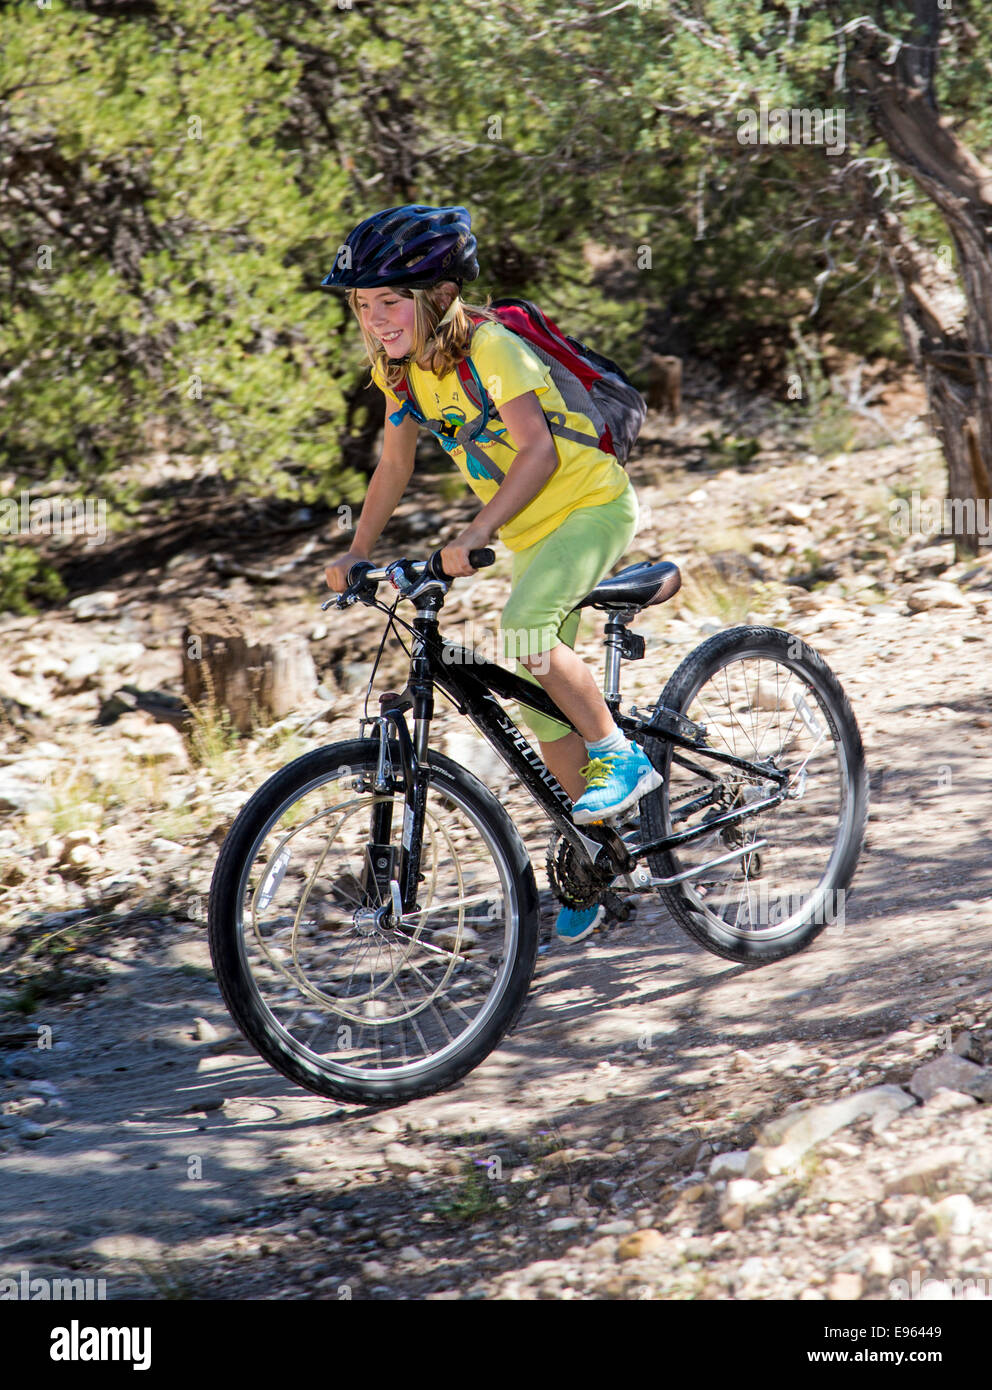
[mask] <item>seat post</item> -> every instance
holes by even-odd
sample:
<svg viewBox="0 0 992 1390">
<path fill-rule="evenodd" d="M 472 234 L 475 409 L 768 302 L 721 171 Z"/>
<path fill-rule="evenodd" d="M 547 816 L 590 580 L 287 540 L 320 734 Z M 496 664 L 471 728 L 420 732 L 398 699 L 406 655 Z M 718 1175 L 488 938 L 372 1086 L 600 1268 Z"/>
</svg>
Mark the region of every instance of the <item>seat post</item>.
<svg viewBox="0 0 992 1390">
<path fill-rule="evenodd" d="M 619 686 L 621 651 L 626 615 L 616 611 L 611 611 L 605 626 L 604 639 L 606 654 L 603 691 L 605 700 L 612 713 L 615 713 L 620 701 Z"/>
</svg>

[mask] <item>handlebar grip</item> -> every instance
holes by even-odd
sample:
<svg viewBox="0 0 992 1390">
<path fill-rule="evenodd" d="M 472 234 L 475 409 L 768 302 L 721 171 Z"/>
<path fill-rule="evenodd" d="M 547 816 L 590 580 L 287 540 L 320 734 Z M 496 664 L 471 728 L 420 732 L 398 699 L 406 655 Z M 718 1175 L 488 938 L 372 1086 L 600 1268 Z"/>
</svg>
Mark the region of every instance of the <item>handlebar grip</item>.
<svg viewBox="0 0 992 1390">
<path fill-rule="evenodd" d="M 470 551 L 468 556 L 470 564 L 476 569 L 487 567 L 495 563 L 495 552 L 489 547 Z M 449 581 L 453 578 L 444 571 L 441 561 L 441 552 L 437 551 L 432 554 L 427 563 L 427 571 L 434 579 Z"/>
<path fill-rule="evenodd" d="M 347 577 L 347 583 L 349 587 L 359 582 L 364 571 L 375 568 L 374 564 L 370 561 L 357 561 L 349 570 Z"/>
</svg>

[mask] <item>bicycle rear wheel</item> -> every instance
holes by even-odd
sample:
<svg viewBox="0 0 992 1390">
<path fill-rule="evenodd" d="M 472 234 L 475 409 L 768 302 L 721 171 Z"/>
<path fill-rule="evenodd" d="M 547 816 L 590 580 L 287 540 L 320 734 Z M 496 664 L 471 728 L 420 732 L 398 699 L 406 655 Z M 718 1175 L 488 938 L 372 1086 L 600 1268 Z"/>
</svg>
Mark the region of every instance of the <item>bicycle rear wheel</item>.
<svg viewBox="0 0 992 1390">
<path fill-rule="evenodd" d="M 232 1015 L 250 1042 L 277 1070 L 309 1090 L 342 1100 L 380 1105 L 400 1103 L 445 1089 L 481 1062 L 508 1032 L 523 1006 L 535 964 L 538 940 L 538 896 L 528 855 L 504 809 L 476 777 L 433 751 L 417 903 L 395 926 L 386 925 L 380 908 L 398 904 L 396 873 L 404 830 L 404 788 L 397 745 L 390 745 L 394 789 L 383 795 L 372 790 L 379 740 L 357 740 L 310 752 L 277 773 L 245 805 L 224 842 L 212 882 L 209 911 L 211 953 L 221 989 Z"/>
<path fill-rule="evenodd" d="M 822 657 L 794 635 L 774 628 L 740 627 L 715 635 L 684 659 L 666 685 L 660 703 L 707 727 L 708 746 L 754 761 L 767 760 L 789 774 L 788 797 L 774 807 L 690 843 L 649 857 L 652 874 L 667 877 L 701 867 L 740 848 L 740 857 L 658 891 L 679 925 L 710 951 L 731 960 L 756 964 L 784 958 L 805 948 L 830 922 L 844 922 L 846 895 L 862 848 L 868 806 L 867 779 L 862 742 L 855 717 L 840 685 Z M 702 825 L 707 818 L 761 800 L 775 791 L 776 783 L 649 740 L 646 749 L 667 780 L 641 802 L 642 831 L 646 840 Z M 686 768 L 676 759 L 683 756 L 696 768 Z M 715 774 L 712 782 L 695 769 Z M 747 849 L 761 839 L 767 847 Z"/>
</svg>

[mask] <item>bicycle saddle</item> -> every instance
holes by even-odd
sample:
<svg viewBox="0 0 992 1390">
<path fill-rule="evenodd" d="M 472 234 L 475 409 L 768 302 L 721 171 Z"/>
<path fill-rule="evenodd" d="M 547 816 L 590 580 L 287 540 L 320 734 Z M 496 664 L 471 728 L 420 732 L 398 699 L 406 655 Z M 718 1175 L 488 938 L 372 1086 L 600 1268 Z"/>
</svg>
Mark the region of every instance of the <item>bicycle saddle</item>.
<svg viewBox="0 0 992 1390">
<path fill-rule="evenodd" d="M 637 609 L 665 602 L 676 594 L 681 586 L 681 575 L 675 563 L 664 561 L 657 562 L 643 561 L 623 569 L 613 576 L 601 581 L 576 607 L 591 606 L 608 609 Z"/>
</svg>

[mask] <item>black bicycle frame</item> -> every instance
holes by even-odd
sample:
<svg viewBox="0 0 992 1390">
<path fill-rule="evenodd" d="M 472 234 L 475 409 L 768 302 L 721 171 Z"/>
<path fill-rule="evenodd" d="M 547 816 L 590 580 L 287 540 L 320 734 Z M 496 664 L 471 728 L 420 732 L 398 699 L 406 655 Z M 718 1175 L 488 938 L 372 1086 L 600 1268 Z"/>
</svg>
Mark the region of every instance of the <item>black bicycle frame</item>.
<svg viewBox="0 0 992 1390">
<path fill-rule="evenodd" d="M 778 805 L 787 795 L 788 774 L 765 763 L 754 762 L 704 746 L 705 731 L 676 711 L 657 705 L 648 721 L 612 711 L 622 731 L 642 744 L 668 743 L 693 754 L 693 759 L 673 753 L 678 762 L 719 785 L 718 777 L 695 763 L 696 756 L 778 783 L 778 789 L 767 797 L 709 819 L 706 824 L 638 845 L 634 857 L 616 832 L 596 826 L 576 826 L 571 816 L 572 800 L 495 697 L 519 703 L 573 728 L 569 719 L 541 688 L 470 650 L 441 638 L 437 614 L 444 601 L 441 594 L 431 591 L 420 596 L 413 628 L 415 640 L 407 688 L 399 695 L 380 697 L 381 716 L 395 729 L 407 788 L 399 885 L 405 911 L 415 902 L 430 769 L 427 762 L 429 731 L 434 709 L 434 688 L 439 687 L 472 723 L 521 782 L 562 835 L 587 854 L 594 865 L 605 853 L 611 877 L 631 870 L 639 857 L 686 844 Z M 374 841 L 388 842 L 390 811 L 381 802 L 376 808 Z M 414 713 L 414 736 L 412 740 L 404 716 L 408 708 Z M 701 805 L 716 799 L 716 793 L 701 800 Z"/>
</svg>

